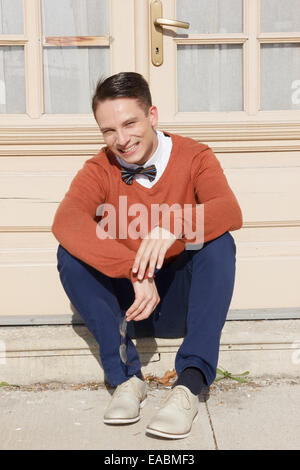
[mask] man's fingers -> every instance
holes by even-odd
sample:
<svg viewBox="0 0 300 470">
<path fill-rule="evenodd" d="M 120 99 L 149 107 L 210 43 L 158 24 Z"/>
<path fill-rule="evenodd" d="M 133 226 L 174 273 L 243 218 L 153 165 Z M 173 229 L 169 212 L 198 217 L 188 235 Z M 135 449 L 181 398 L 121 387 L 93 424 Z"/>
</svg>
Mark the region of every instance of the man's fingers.
<svg viewBox="0 0 300 470">
<path fill-rule="evenodd" d="M 165 255 L 167 251 L 167 248 L 164 246 L 162 246 L 159 252 L 157 261 L 156 266 L 159 270 L 161 268 L 164 262 Z"/>
<path fill-rule="evenodd" d="M 148 265 L 149 263 L 149 272 L 148 277 L 152 277 L 154 273 L 156 266 L 159 270 L 163 263 L 166 252 L 171 245 L 175 242 L 176 236 L 170 232 L 162 228 L 157 226 L 142 241 L 133 264 L 133 273 L 137 273 L 137 276 L 139 280 L 143 279 Z"/>
<path fill-rule="evenodd" d="M 134 273 L 138 272 L 139 268 L 139 265 L 143 254 L 147 247 L 147 241 L 145 238 L 141 243 L 136 255 L 135 260 L 133 264 L 133 269 L 132 269 Z"/>
<path fill-rule="evenodd" d="M 150 302 L 141 312 L 136 314 L 132 319 L 135 321 L 139 321 L 147 319 L 152 313 L 158 304 L 160 302 L 156 300 L 151 302 Z"/>
<path fill-rule="evenodd" d="M 125 314 L 127 318 L 133 314 L 145 300 L 144 298 L 138 297 L 140 298 L 136 298 L 132 305 L 130 307 L 126 312 Z"/>
<path fill-rule="evenodd" d="M 150 257 L 152 253 L 153 248 L 155 245 L 155 240 L 148 240 L 148 242 L 146 245 L 146 247 L 139 261 L 138 275 L 138 279 L 143 279 L 145 272 L 149 262 Z"/>
<path fill-rule="evenodd" d="M 131 314 L 126 316 L 127 321 L 131 321 L 131 320 L 135 319 L 136 316 L 143 312 L 144 312 L 146 305 L 147 307 L 147 302 L 146 300 L 142 302 L 139 307 L 134 310 Z"/>
<path fill-rule="evenodd" d="M 154 274 L 155 269 L 157 266 L 158 261 L 161 250 L 159 246 L 157 246 L 153 251 L 151 254 L 150 258 L 149 265 L 148 277 L 152 277 Z"/>
<path fill-rule="evenodd" d="M 142 281 L 137 281 L 133 283 L 133 287 L 135 292 L 136 299 L 130 307 L 126 312 L 126 317 L 127 321 L 134 320 L 141 320 L 149 317 L 158 303 L 160 302 L 160 298 L 158 293 L 154 279 L 145 279 Z"/>
</svg>

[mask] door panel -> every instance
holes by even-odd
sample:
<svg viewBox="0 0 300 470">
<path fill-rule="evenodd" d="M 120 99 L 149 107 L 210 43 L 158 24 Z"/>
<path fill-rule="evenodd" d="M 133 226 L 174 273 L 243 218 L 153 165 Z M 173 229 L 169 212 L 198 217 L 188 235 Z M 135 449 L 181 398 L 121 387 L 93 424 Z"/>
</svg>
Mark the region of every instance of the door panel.
<svg viewBox="0 0 300 470">
<path fill-rule="evenodd" d="M 50 114 L 89 114 L 91 110 L 91 97 L 93 92 L 99 79 L 99 69 L 103 77 L 109 76 L 110 65 L 109 46 L 103 46 L 101 47 L 82 47 L 78 48 L 74 47 L 53 47 L 44 49 L 44 91 L 45 113 Z"/>
<path fill-rule="evenodd" d="M 20 113 L 24 113 L 26 108 L 25 101 L 25 79 L 24 56 L 24 46 L 18 46 L 14 47 L 8 46 L 0 46 L 0 113 L 11 114 Z"/>
<path fill-rule="evenodd" d="M 177 86 L 178 112 L 218 112 L 243 111 L 243 106 L 242 84 L 243 78 L 243 57 L 242 46 L 238 45 L 178 45 L 177 52 Z"/>
<path fill-rule="evenodd" d="M 24 34 L 23 19 L 23 9 L 22 0 L 2 0 L 0 4 L 0 34 Z"/>
<path fill-rule="evenodd" d="M 67 0 L 42 0 L 43 32 L 45 36 L 106 36 L 109 34 L 110 12 L 109 0 L 76 0 L 71 2 Z"/>
<path fill-rule="evenodd" d="M 158 105 L 160 129 L 173 129 L 180 134 L 188 134 L 197 140 L 199 135 L 205 135 L 208 123 L 212 126 L 225 122 L 228 128 L 241 121 L 250 123 L 260 110 L 255 108 L 260 87 L 261 110 L 299 110 L 299 100 L 291 100 L 296 93 L 296 81 L 299 77 L 299 45 L 300 31 L 298 17 L 291 15 L 293 2 L 286 2 L 262 0 L 261 4 L 256 0 L 233 1 L 213 0 L 162 0 L 163 10 L 162 17 L 191 23 L 188 30 L 169 27 L 163 27 L 163 64 L 157 67 L 150 62 L 150 83 L 154 104 Z M 285 309 L 300 306 L 300 296 L 297 284 L 299 265 L 299 250 L 300 208 L 299 177 L 300 155 L 299 151 L 282 154 L 276 150 L 276 142 L 266 138 L 264 142 L 267 152 L 259 154 L 255 149 L 256 143 L 249 140 L 248 155 L 234 150 L 236 142 L 228 142 L 224 125 L 224 134 L 204 137 L 203 141 L 214 148 L 230 185 L 239 200 L 244 218 L 244 226 L 239 232 L 231 232 L 237 243 L 237 276 L 231 309 L 241 309 L 241 318 L 249 318 L 243 309 Z M 263 31 L 291 31 L 280 24 L 280 18 L 285 18 L 286 24 L 299 29 L 298 44 L 285 44 L 282 36 L 279 44 L 259 44 L 259 14 L 261 10 Z M 220 140 L 226 151 L 219 157 L 217 148 Z M 236 140 L 240 141 L 249 139 L 242 131 Z M 288 7 L 289 13 L 285 13 L 281 10 Z M 269 113 L 268 120 L 272 120 L 273 115 Z"/>
<path fill-rule="evenodd" d="M 300 4 L 299 0 L 289 0 L 284 2 L 281 0 L 260 0 L 261 4 L 261 13 L 260 17 L 261 29 L 262 32 L 281 32 L 300 31 Z"/>
<path fill-rule="evenodd" d="M 261 110 L 270 110 L 274 109 L 281 110 L 293 109 L 295 110 L 299 109 L 300 100 L 296 98 L 295 90 L 300 86 L 300 44 L 262 44 L 261 49 Z M 300 95 L 298 90 L 298 96 Z"/>
<path fill-rule="evenodd" d="M 161 66 L 150 65 L 150 83 L 154 97 L 154 101 L 160 104 L 160 118 L 162 122 L 187 122 L 204 120 L 201 114 L 215 112 L 219 113 L 242 112 L 244 107 L 243 88 L 244 77 L 243 70 L 244 62 L 243 39 L 243 0 L 224 1 L 192 0 L 162 0 L 162 14 L 164 18 L 172 18 L 190 23 L 190 28 L 186 30 L 173 27 L 163 27 L 163 62 Z"/>
<path fill-rule="evenodd" d="M 243 31 L 243 0 L 176 0 L 176 17 L 184 21 L 191 22 L 189 30 L 189 34 L 227 33 L 239 33 Z"/>
</svg>

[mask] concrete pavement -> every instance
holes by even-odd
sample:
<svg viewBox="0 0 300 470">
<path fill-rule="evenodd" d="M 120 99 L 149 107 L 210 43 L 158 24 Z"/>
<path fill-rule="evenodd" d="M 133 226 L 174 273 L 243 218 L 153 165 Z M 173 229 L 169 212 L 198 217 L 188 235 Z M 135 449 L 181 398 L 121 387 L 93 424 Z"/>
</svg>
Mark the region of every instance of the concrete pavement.
<svg viewBox="0 0 300 470">
<path fill-rule="evenodd" d="M 187 451 L 191 450 L 286 449 L 300 449 L 300 378 L 269 378 L 249 379 L 249 383 L 242 384 L 226 379 L 214 384 L 211 388 L 209 396 L 200 398 L 199 419 L 193 426 L 192 433 L 188 438 L 179 440 L 169 440 L 144 434 L 145 428 L 152 415 L 156 412 L 169 389 L 155 384 L 149 384 L 148 400 L 142 411 L 141 421 L 130 425 L 116 426 L 105 425 L 102 420 L 104 410 L 110 398 L 112 390 L 99 383 L 74 385 L 55 383 L 0 388 L 0 450 L 62 450 L 131 450 L 150 450 Z"/>
</svg>

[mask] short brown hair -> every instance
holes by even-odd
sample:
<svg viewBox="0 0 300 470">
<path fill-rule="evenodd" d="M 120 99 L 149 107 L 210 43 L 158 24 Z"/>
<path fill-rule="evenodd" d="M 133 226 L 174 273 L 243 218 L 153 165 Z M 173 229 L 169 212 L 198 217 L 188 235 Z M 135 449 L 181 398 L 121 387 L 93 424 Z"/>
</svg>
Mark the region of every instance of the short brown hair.
<svg viewBox="0 0 300 470">
<path fill-rule="evenodd" d="M 149 109 L 152 105 L 152 99 L 148 84 L 142 75 L 134 72 L 122 72 L 104 79 L 100 79 L 96 87 L 92 100 L 92 108 L 94 116 L 99 102 L 105 101 L 107 99 L 113 99 L 125 97 L 137 99 L 147 115 Z"/>
</svg>

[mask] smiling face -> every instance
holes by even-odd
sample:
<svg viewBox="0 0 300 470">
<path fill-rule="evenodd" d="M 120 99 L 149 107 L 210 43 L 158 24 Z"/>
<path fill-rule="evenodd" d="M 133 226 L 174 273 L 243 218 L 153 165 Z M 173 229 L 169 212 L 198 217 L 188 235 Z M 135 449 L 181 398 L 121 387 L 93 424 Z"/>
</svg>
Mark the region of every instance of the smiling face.
<svg viewBox="0 0 300 470">
<path fill-rule="evenodd" d="M 158 143 L 157 135 L 155 131 L 155 127 L 158 121 L 158 115 L 156 106 L 150 106 L 148 114 L 136 98 L 117 98 L 115 99 L 107 99 L 98 103 L 95 115 L 96 120 L 103 135 L 105 143 L 113 153 L 121 158 L 128 163 L 132 163 L 142 165 L 149 160 L 156 150 Z"/>
</svg>

